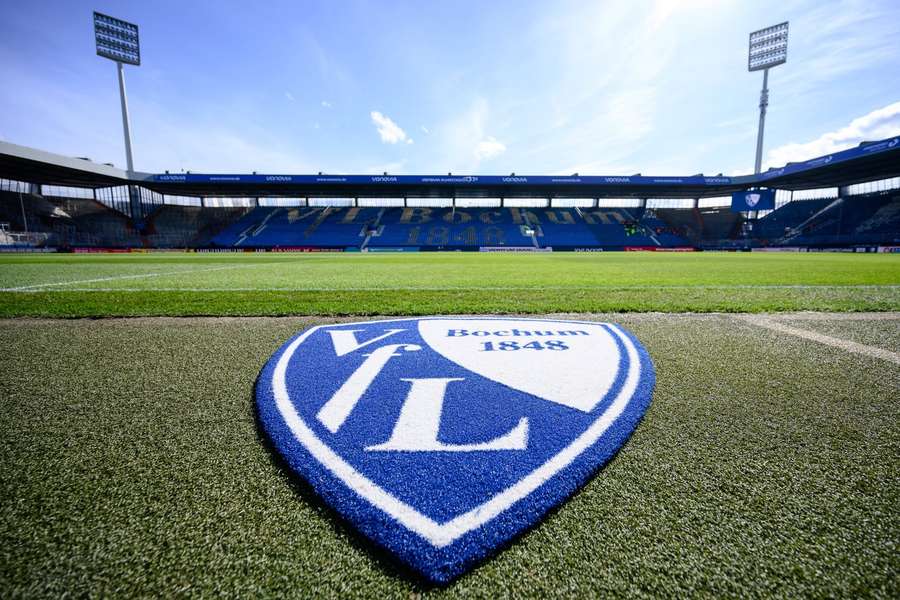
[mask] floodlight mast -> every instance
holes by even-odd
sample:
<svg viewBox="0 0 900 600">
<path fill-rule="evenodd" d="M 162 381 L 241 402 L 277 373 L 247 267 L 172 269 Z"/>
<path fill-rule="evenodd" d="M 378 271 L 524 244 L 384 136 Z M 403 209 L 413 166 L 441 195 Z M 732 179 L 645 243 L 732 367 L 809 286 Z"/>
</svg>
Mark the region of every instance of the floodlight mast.
<svg viewBox="0 0 900 600">
<path fill-rule="evenodd" d="M 124 73 L 124 68 L 122 62 L 117 62 L 118 77 L 124 134 L 127 168 L 129 174 L 134 172 L 130 125 L 130 123 L 125 86 Z"/>
<path fill-rule="evenodd" d="M 124 75 L 124 63 L 140 66 L 140 51 L 138 27 L 134 24 L 96 12 L 93 13 L 96 48 L 97 55 L 116 62 L 120 95 L 127 166 L 127 171 L 130 176 L 134 171 L 130 120 L 129 116 Z"/>
<path fill-rule="evenodd" d="M 768 104 L 768 86 L 767 88 L 769 68 L 764 69 L 763 83 L 760 95 L 759 108 L 759 119 L 757 141 L 755 159 L 754 174 L 759 174 L 761 170 L 763 142 L 764 134 L 765 120 Z M 126 139 L 128 134 L 126 128 Z M 123 94 L 123 103 L 125 102 Z"/>
<path fill-rule="evenodd" d="M 769 69 L 785 63 L 787 58 L 788 33 L 789 23 L 785 22 L 754 32 L 749 35 L 748 71 L 752 72 L 760 70 L 764 71 L 763 83 L 760 95 L 759 107 L 760 111 L 754 173 L 759 174 L 761 170 L 765 120 L 768 104 L 768 77 Z"/>
</svg>

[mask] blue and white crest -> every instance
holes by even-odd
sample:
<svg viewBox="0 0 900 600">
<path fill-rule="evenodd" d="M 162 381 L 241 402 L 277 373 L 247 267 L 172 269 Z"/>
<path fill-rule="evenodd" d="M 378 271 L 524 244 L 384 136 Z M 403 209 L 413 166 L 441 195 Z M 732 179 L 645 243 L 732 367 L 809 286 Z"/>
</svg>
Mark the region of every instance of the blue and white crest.
<svg viewBox="0 0 900 600">
<path fill-rule="evenodd" d="M 649 355 L 635 337 L 614 323 L 530 319 L 430 317 L 319 326 L 298 334 L 274 354 L 259 376 L 256 394 L 261 425 L 290 468 L 306 480 L 323 499 L 371 539 L 434 582 L 448 582 L 540 520 L 548 510 L 567 499 L 616 453 L 637 425 L 650 402 L 655 379 Z"/>
</svg>

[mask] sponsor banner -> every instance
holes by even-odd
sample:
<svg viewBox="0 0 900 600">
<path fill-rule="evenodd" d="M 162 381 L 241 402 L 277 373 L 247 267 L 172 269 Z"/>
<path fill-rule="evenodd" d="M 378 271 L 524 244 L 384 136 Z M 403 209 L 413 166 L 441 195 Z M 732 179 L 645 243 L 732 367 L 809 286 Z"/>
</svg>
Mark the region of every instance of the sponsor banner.
<svg viewBox="0 0 900 600">
<path fill-rule="evenodd" d="M 54 247 L 38 247 L 40 248 L 25 246 L 0 246 L 0 253 L 55 253 L 59 250 Z"/>
<path fill-rule="evenodd" d="M 229 249 L 217 250 L 192 249 L 170 248 L 137 248 L 133 247 L 129 248 L 110 248 L 88 247 L 73 247 L 70 252 L 77 253 L 131 253 L 135 254 L 158 253 L 175 253 L 194 252 L 217 251 L 247 251 L 242 249 L 238 250 Z"/>
<path fill-rule="evenodd" d="M 553 247 L 547 247 L 537 248 L 533 246 L 526 246 L 522 247 L 514 246 L 479 246 L 479 252 L 553 252 Z"/>
<path fill-rule="evenodd" d="M 750 250 L 753 252 L 800 252 L 803 250 L 799 247 L 755 247 Z"/>
<path fill-rule="evenodd" d="M 808 252 L 813 252 L 817 253 L 821 252 L 826 253 L 862 253 L 877 252 L 877 247 L 809 247 L 805 249 Z"/>
<path fill-rule="evenodd" d="M 393 253 L 400 252 L 418 252 L 420 248 L 416 247 L 367 247 L 362 250 L 362 252 L 381 253 L 389 252 Z"/>
<path fill-rule="evenodd" d="M 194 250 L 183 248 L 131 248 L 128 250 L 132 253 L 178 253 L 191 252 Z"/>
<path fill-rule="evenodd" d="M 291 338 L 273 355 L 258 376 L 255 390 L 257 418 L 275 453 L 330 506 L 367 537 L 433 582 L 447 583 L 514 540 L 587 483 L 627 441 L 650 404 L 656 377 L 650 356 L 639 340 L 618 324 L 548 319 L 426 317 L 316 326 Z"/>
<path fill-rule="evenodd" d="M 671 185 L 729 185 L 733 182 L 731 177 L 712 177 L 698 176 L 676 177 L 627 176 L 440 176 L 388 175 L 384 176 L 360 175 L 292 175 L 284 174 L 272 175 L 250 174 L 155 174 L 150 177 L 154 182 L 169 183 L 283 185 L 333 184 L 338 185 L 394 184 L 399 185 L 444 185 L 457 187 L 478 186 L 514 186 L 532 185 L 599 186 L 648 185 L 664 186 Z"/>
<path fill-rule="evenodd" d="M 878 253 L 900 253 L 900 246 L 878 246 Z"/>
<path fill-rule="evenodd" d="M 291 247 L 293 246 L 282 246 L 268 249 L 269 252 L 287 252 L 310 253 L 324 253 L 345 252 L 344 248 L 309 247 L 301 246 Z"/>
<path fill-rule="evenodd" d="M 264 253 L 270 250 L 266 248 L 199 248 L 193 251 L 200 253 Z"/>
<path fill-rule="evenodd" d="M 74 253 L 130 253 L 131 249 L 127 248 L 111 248 L 89 247 L 74 247 L 70 250 Z"/>
<path fill-rule="evenodd" d="M 420 252 L 477 252 L 478 248 L 474 246 L 423 246 L 418 248 Z"/>
<path fill-rule="evenodd" d="M 596 252 L 601 252 L 605 251 L 604 248 L 574 248 L 570 251 L 577 252 L 589 252 L 587 253 Z"/>
<path fill-rule="evenodd" d="M 697 249 L 693 247 L 668 247 L 646 246 L 628 246 L 623 248 L 624 251 L 629 252 L 640 251 L 663 252 L 693 252 Z"/>
<path fill-rule="evenodd" d="M 775 189 L 767 189 L 765 190 L 751 190 L 732 193 L 731 212 L 740 212 L 766 210 L 774 210 L 775 206 Z"/>
</svg>

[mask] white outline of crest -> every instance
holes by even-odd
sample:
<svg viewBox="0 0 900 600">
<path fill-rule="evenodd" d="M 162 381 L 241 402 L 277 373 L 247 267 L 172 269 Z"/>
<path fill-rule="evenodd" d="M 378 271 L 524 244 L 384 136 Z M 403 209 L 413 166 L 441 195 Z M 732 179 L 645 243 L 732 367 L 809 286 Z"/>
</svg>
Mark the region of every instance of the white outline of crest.
<svg viewBox="0 0 900 600">
<path fill-rule="evenodd" d="M 487 523 L 519 501 L 526 497 L 578 458 L 584 451 L 593 446 L 622 413 L 634 397 L 641 378 L 641 363 L 639 354 L 632 340 L 615 324 L 584 321 L 564 321 L 529 319 L 536 321 L 595 324 L 607 325 L 625 346 L 628 359 L 628 369 L 624 383 L 613 401 L 587 429 L 561 450 L 517 482 L 479 505 L 443 523 L 436 522 L 382 488 L 355 469 L 319 438 L 300 416 L 290 400 L 285 378 L 288 365 L 298 346 L 312 334 L 327 325 L 313 327 L 291 342 L 279 358 L 272 376 L 272 388 L 278 410 L 296 440 L 324 467 L 350 489 L 373 506 L 387 514 L 407 529 L 419 535 L 437 548 L 445 547 L 469 532 Z M 334 324 L 342 326 L 408 321 L 420 321 L 423 317 L 407 318 Z M 426 317 L 433 320 L 441 317 Z"/>
</svg>

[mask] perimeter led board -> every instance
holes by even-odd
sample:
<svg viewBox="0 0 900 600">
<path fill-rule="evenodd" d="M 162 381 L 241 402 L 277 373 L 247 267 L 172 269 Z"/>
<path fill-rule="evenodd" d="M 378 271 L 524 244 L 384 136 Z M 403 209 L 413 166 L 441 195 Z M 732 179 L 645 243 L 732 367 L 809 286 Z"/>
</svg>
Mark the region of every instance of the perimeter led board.
<svg viewBox="0 0 900 600">
<path fill-rule="evenodd" d="M 780 24 L 756 31 L 749 35 L 748 71 L 755 71 L 770 68 L 785 63 L 787 58 L 788 34 L 789 23 L 785 22 Z"/>
<path fill-rule="evenodd" d="M 140 54 L 138 26 L 100 13 L 93 12 L 97 55 L 122 63 L 134 65 L 140 65 Z"/>
</svg>

